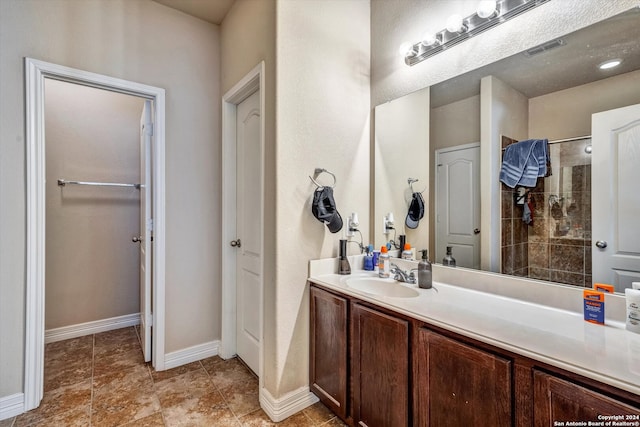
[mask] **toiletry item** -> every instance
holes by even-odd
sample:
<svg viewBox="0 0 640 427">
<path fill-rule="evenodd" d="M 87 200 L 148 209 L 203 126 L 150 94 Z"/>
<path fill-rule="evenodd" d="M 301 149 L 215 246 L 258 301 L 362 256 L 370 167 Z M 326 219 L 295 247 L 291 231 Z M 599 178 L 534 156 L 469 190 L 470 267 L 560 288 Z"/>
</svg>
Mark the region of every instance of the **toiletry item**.
<svg viewBox="0 0 640 427">
<path fill-rule="evenodd" d="M 409 243 L 405 243 L 404 246 L 401 256 L 402 259 L 411 260 L 413 259 L 413 251 L 411 250 L 411 246 Z"/>
<path fill-rule="evenodd" d="M 599 283 L 594 283 L 593 285 L 593 289 L 600 292 L 610 293 L 614 293 L 616 288 L 612 285 Z"/>
<path fill-rule="evenodd" d="M 380 251 L 379 250 L 375 250 L 374 252 L 373 250 L 373 261 L 374 271 L 377 272 L 378 272 L 379 260 Z"/>
<path fill-rule="evenodd" d="M 443 260 L 442 264 L 445 266 L 455 267 L 456 265 L 456 261 L 452 256 L 452 247 L 447 245 L 446 250 L 446 254 Z"/>
<path fill-rule="evenodd" d="M 390 278 L 390 257 L 386 246 L 382 246 L 380 252 L 378 260 L 378 271 L 379 277 L 384 278 Z"/>
<path fill-rule="evenodd" d="M 632 282 L 632 289 L 636 290 L 640 290 L 640 282 Z"/>
<path fill-rule="evenodd" d="M 402 252 L 404 249 L 406 242 L 406 235 L 400 235 L 398 236 L 399 242 L 398 246 L 399 252 L 399 257 L 402 258 Z"/>
<path fill-rule="evenodd" d="M 339 249 L 339 270 L 338 274 L 343 275 L 347 275 L 351 274 L 351 270 L 349 262 L 347 258 L 347 240 L 341 238 Z"/>
<path fill-rule="evenodd" d="M 640 333 L 640 289 L 631 289 L 627 288 L 625 291 L 625 298 L 627 315 L 626 322 L 626 329 L 632 332 L 636 333 Z"/>
<path fill-rule="evenodd" d="M 422 253 L 422 258 L 418 265 L 418 286 L 424 289 L 428 289 L 432 288 L 432 266 L 428 259 L 428 249 L 420 250 Z"/>
<path fill-rule="evenodd" d="M 591 290 L 583 290 L 584 310 L 584 320 L 591 323 L 603 325 L 605 321 L 605 302 L 604 300 L 605 294 L 602 292 Z"/>
<path fill-rule="evenodd" d="M 374 259 L 372 251 L 373 248 L 371 244 L 365 249 L 366 253 L 363 259 L 363 269 L 366 271 L 374 271 Z"/>
</svg>

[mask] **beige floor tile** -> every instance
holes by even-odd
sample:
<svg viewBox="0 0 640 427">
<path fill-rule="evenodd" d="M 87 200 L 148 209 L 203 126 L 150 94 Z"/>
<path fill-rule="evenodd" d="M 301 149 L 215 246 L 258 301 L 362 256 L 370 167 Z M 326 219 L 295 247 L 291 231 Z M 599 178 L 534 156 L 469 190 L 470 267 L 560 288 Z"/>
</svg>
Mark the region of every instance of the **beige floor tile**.
<svg viewBox="0 0 640 427">
<path fill-rule="evenodd" d="M 326 422 L 332 419 L 335 415 L 321 402 L 318 402 L 308 407 L 303 410 L 303 413 L 309 417 L 313 422 L 315 424 L 321 424 Z"/>
<path fill-rule="evenodd" d="M 320 425 L 323 427 L 347 427 L 347 424 L 342 421 L 341 419 L 336 416 L 335 415 L 332 419 L 327 422 L 323 424 Z"/>
<path fill-rule="evenodd" d="M 236 381 L 221 388 L 219 390 L 228 406 L 233 411 L 236 416 L 241 417 L 260 408 L 258 389 L 259 387 L 258 380 L 255 378 L 249 378 L 248 380 Z"/>
<path fill-rule="evenodd" d="M 21 422 L 16 422 L 15 427 L 29 426 L 56 426 L 73 427 L 90 426 L 90 410 L 89 406 L 81 408 L 75 408 L 65 412 L 59 413 L 49 416 L 44 419 L 35 421 L 31 424 L 24 424 Z"/>
<path fill-rule="evenodd" d="M 93 381 L 93 388 L 94 398 L 99 398 L 108 394 L 117 394 L 132 389 L 138 389 L 146 387 L 152 387 L 153 383 L 147 366 L 143 364 L 112 371 L 100 376 L 94 376 Z"/>
<path fill-rule="evenodd" d="M 92 357 L 88 358 L 81 358 L 74 360 L 70 360 L 65 363 L 60 362 L 56 363 L 45 363 L 44 372 L 44 392 L 56 389 L 60 387 L 77 383 L 91 379 L 93 367 Z"/>
<path fill-rule="evenodd" d="M 149 416 L 132 422 L 124 425 L 121 427 L 163 427 L 165 426 L 161 411 L 156 413 Z"/>
<path fill-rule="evenodd" d="M 100 376 L 111 373 L 116 371 L 141 365 L 144 365 L 144 358 L 139 346 L 124 352 L 113 352 L 101 354 L 95 354 L 94 361 L 93 376 Z"/>
<path fill-rule="evenodd" d="M 70 411 L 82 411 L 89 408 L 91 403 L 91 381 L 87 380 L 77 384 L 61 387 L 45 394 L 39 407 L 23 414 L 17 417 L 16 421 L 16 425 L 46 424 L 45 420 L 52 419 Z"/>
<path fill-rule="evenodd" d="M 255 377 L 242 363 L 235 358 L 231 359 L 225 360 L 206 368 L 214 385 L 220 389 L 226 388 L 236 383 L 244 382 L 250 380 Z"/>
<path fill-rule="evenodd" d="M 92 406 L 91 425 L 96 427 L 109 426 L 119 426 L 133 421 L 142 419 L 160 411 L 161 407 L 158 398 L 154 392 L 151 384 L 137 388 L 128 389 L 123 386 L 118 392 L 112 393 L 106 393 L 100 396 L 95 396 Z"/>
<path fill-rule="evenodd" d="M 179 367 L 163 371 L 156 371 L 152 367 L 151 374 L 154 382 L 165 380 L 191 371 L 200 370 L 204 369 L 200 363 L 201 362 L 194 362 Z"/>
<path fill-rule="evenodd" d="M 244 416 L 240 418 L 243 427 L 267 427 L 271 426 L 288 427 L 309 427 L 314 425 L 312 421 L 304 414 L 300 412 L 278 423 L 273 423 L 262 409 L 260 409 Z"/>
<path fill-rule="evenodd" d="M 166 427 L 172 427 L 176 426 L 185 427 L 199 427 L 203 426 L 218 427 L 240 427 L 241 425 L 237 419 L 229 409 L 223 407 L 218 409 L 217 407 L 199 410 L 190 409 L 195 405 L 189 404 L 162 409 Z"/>
</svg>

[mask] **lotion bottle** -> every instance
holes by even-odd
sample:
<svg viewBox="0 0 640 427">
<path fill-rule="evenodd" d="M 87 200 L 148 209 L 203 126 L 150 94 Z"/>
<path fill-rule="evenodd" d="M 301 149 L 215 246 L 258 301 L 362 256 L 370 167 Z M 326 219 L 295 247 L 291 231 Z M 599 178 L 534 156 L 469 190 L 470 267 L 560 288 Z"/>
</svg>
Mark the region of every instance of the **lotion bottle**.
<svg viewBox="0 0 640 427">
<path fill-rule="evenodd" d="M 453 258 L 452 253 L 452 247 L 447 245 L 446 250 L 446 255 L 443 260 L 442 264 L 445 266 L 449 266 L 454 267 L 456 266 L 456 260 Z"/>
<path fill-rule="evenodd" d="M 386 246 L 382 246 L 380 252 L 378 259 L 378 271 L 379 277 L 384 278 L 390 278 L 390 257 Z"/>
<path fill-rule="evenodd" d="M 432 266 L 428 259 L 428 249 L 420 250 L 422 253 L 422 258 L 418 265 L 418 284 L 419 288 L 428 289 L 432 288 Z"/>
</svg>

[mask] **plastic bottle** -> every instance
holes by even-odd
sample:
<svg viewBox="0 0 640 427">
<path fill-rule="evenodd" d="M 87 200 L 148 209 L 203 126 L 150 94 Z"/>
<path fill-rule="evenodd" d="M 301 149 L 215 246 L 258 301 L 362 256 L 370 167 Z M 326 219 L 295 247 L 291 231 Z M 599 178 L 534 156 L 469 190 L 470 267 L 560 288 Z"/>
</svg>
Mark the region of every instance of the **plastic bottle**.
<svg viewBox="0 0 640 427">
<path fill-rule="evenodd" d="M 632 332 L 640 333 L 640 290 L 636 289 L 627 288 L 625 291 L 625 298 L 627 314 L 626 325 L 626 329 Z"/>
<path fill-rule="evenodd" d="M 432 266 L 428 259 L 428 249 L 420 250 L 422 253 L 422 258 L 418 265 L 418 284 L 419 288 L 428 289 L 432 288 Z"/>
<path fill-rule="evenodd" d="M 411 249 L 411 245 L 409 243 L 405 243 L 404 248 L 404 249 L 402 252 L 401 257 L 402 259 L 411 260 L 413 259 L 413 253 Z"/>
<path fill-rule="evenodd" d="M 341 239 L 339 249 L 339 275 L 347 275 L 351 274 L 351 270 L 349 262 L 347 258 L 347 240 Z"/>
<path fill-rule="evenodd" d="M 382 246 L 380 252 L 378 259 L 378 271 L 379 277 L 384 278 L 390 278 L 390 257 L 386 246 Z"/>
<path fill-rule="evenodd" d="M 446 255 L 441 263 L 445 266 L 455 267 L 456 265 L 456 261 L 452 256 L 452 247 L 447 245 L 446 250 Z"/>
</svg>

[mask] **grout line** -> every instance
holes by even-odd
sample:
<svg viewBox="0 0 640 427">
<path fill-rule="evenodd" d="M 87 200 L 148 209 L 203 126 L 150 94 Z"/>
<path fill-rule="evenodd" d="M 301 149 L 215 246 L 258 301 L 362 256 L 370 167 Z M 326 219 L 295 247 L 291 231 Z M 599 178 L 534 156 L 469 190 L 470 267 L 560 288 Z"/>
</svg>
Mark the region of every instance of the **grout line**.
<svg viewBox="0 0 640 427">
<path fill-rule="evenodd" d="M 93 412 L 92 411 L 93 407 L 94 393 L 94 379 L 95 357 L 95 333 L 92 336 L 92 355 L 91 378 L 91 395 L 89 409 L 89 427 L 93 426 L 92 425 Z"/>
<path fill-rule="evenodd" d="M 238 424 L 238 426 L 242 427 L 244 425 L 240 420 L 237 414 L 233 410 L 230 406 L 227 400 L 218 387 L 212 380 L 211 376 L 207 369 L 206 369 L 202 363 L 202 361 L 198 361 L 201 367 L 204 371 L 209 379 L 211 384 L 223 400 L 227 409 L 230 411 L 236 420 Z"/>
</svg>

